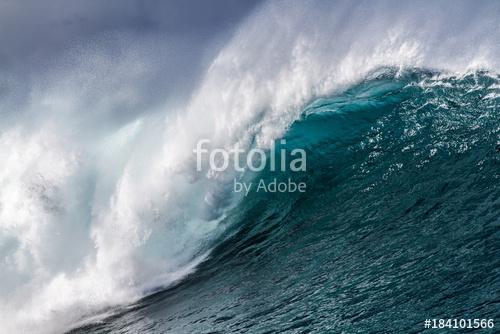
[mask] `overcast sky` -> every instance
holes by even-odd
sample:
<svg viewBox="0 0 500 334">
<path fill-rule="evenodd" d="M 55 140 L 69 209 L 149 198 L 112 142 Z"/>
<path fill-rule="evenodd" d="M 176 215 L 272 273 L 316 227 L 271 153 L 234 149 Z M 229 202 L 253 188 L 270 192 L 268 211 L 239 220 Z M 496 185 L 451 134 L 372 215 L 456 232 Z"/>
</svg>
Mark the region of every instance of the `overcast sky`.
<svg viewBox="0 0 500 334">
<path fill-rule="evenodd" d="M 56 56 L 68 48 L 111 32 L 129 32 L 137 34 L 157 33 L 172 36 L 181 36 L 186 39 L 192 39 L 198 42 L 191 46 L 197 50 L 205 46 L 198 43 L 210 39 L 235 25 L 251 11 L 259 1 L 255 0 L 246 1 L 216 0 L 207 1 L 199 0 L 167 1 L 155 0 L 23 0 L 0 0 L 0 65 L 3 69 L 16 67 L 20 65 L 25 69 L 43 65 L 48 58 Z"/>
<path fill-rule="evenodd" d="M 211 60 L 239 25 L 258 5 L 260 0 L 235 1 L 231 0 L 184 0 L 180 1 L 160 0 L 0 0 L 0 123 L 10 123 L 11 117 L 26 114 L 28 109 L 37 108 L 38 101 L 33 99 L 33 92 L 46 84 L 49 94 L 65 86 L 76 94 L 79 87 L 70 86 L 77 84 L 93 87 L 73 99 L 85 107 L 85 113 L 98 112 L 98 99 L 102 99 L 102 92 L 125 92 L 129 89 L 141 96 L 141 102 L 118 104 L 108 112 L 119 114 L 125 121 L 144 108 L 149 108 L 173 95 L 182 99 L 182 93 L 189 94 L 202 74 L 203 63 Z M 144 74 L 137 69 L 140 64 L 145 66 Z"/>
</svg>

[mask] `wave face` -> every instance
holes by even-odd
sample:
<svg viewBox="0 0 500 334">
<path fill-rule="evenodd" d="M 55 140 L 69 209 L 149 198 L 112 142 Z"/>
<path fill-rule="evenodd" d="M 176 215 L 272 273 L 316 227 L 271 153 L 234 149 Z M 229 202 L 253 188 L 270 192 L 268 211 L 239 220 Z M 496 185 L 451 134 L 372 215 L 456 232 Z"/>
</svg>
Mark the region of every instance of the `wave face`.
<svg viewBox="0 0 500 334">
<path fill-rule="evenodd" d="M 117 311 L 119 306 L 129 305 L 192 274 L 177 290 L 139 303 L 139 309 L 126 312 L 91 329 L 145 331 L 157 329 L 199 332 L 205 327 L 238 329 L 265 326 L 328 328 L 360 322 L 363 327 L 390 323 L 381 312 L 390 308 L 416 318 L 436 314 L 439 305 L 460 316 L 460 305 L 471 305 L 469 318 L 499 314 L 489 296 L 497 286 L 494 234 L 498 226 L 499 63 L 500 45 L 498 35 L 500 8 L 497 2 L 447 2 L 407 4 L 371 1 L 359 3 L 268 3 L 247 20 L 204 71 L 197 90 L 183 103 L 166 102 L 162 109 L 136 112 L 132 120 L 110 122 L 109 111 L 116 107 L 133 109 L 146 87 L 113 89 L 120 79 L 138 85 L 153 65 L 133 57 L 115 58 L 112 72 L 106 55 L 96 55 L 75 70 L 58 70 L 34 90 L 24 112 L 0 126 L 0 155 L 3 165 L 0 175 L 0 330 L 7 332 L 59 332 Z M 301 196 L 274 197 L 257 194 L 242 199 L 233 195 L 227 181 L 234 175 L 219 173 L 197 175 L 192 150 L 198 140 L 207 138 L 217 147 L 252 146 L 268 149 L 273 139 L 288 138 L 287 144 L 308 150 L 307 193 Z M 89 97 L 99 101 L 89 105 Z"/>
</svg>

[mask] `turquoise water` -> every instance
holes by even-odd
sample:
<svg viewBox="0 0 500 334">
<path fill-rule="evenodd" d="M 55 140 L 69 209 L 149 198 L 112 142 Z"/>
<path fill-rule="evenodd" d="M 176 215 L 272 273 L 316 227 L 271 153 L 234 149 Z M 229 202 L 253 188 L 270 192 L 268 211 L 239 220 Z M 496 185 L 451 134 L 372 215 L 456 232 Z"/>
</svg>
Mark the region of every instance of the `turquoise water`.
<svg viewBox="0 0 500 334">
<path fill-rule="evenodd" d="M 461 77 L 414 69 L 402 73 L 392 69 L 383 69 L 337 95 L 313 101 L 285 135 L 287 146 L 307 150 L 307 173 L 264 172 L 256 178 L 304 181 L 307 185 L 306 193 L 278 194 L 252 192 L 240 201 L 223 223 L 231 226 L 211 255 L 196 271 L 174 287 L 154 294 L 100 322 L 72 331 L 76 333 L 352 333 L 407 333 L 424 331 L 424 320 L 430 318 L 500 318 L 499 292 L 500 286 L 500 76 L 485 72 L 477 72 Z"/>
</svg>

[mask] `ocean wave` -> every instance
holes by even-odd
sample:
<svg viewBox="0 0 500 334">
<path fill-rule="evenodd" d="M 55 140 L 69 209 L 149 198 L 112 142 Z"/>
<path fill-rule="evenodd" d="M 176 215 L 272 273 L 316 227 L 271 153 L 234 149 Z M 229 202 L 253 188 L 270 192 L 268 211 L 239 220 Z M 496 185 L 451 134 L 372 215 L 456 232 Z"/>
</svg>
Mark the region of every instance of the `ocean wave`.
<svg viewBox="0 0 500 334">
<path fill-rule="evenodd" d="M 409 111 L 414 109 L 429 117 L 436 131 L 458 129 L 465 124 L 478 127 L 464 140 L 455 139 L 386 147 L 391 152 L 396 149 L 418 157 L 423 167 L 439 152 L 468 152 L 485 139 L 480 134 L 489 133 L 490 142 L 498 129 L 485 132 L 483 123 L 498 116 L 496 101 L 499 45 L 497 34 L 499 8 L 496 3 L 485 2 L 472 8 L 468 2 L 421 3 L 417 5 L 381 1 L 358 3 L 267 3 L 246 21 L 205 70 L 198 87 L 187 101 L 176 105 L 165 103 L 165 111 L 145 110 L 126 124 L 113 125 L 106 111 L 116 105 L 129 105 L 141 99 L 130 86 L 125 93 L 113 90 L 113 84 L 91 88 L 96 74 L 84 91 L 76 89 L 88 67 L 95 68 L 95 61 L 76 70 L 56 71 L 49 85 L 42 81 L 29 102 L 28 113 L 2 126 L 0 152 L 4 166 L 0 178 L 0 242 L 2 281 L 0 288 L 0 325 L 4 331 L 43 332 L 61 331 L 86 316 L 107 308 L 132 303 L 147 294 L 177 282 L 195 269 L 226 234 L 233 231 L 231 211 L 242 199 L 232 193 L 228 182 L 234 175 L 230 173 L 196 174 L 192 150 L 199 139 L 209 139 L 214 146 L 228 149 L 237 146 L 268 149 L 275 139 L 290 136 L 289 145 L 298 144 L 296 136 L 305 138 L 309 149 L 322 140 L 349 142 L 368 127 L 379 128 L 402 117 L 402 137 L 422 139 L 423 123 Z M 335 154 L 336 145 L 326 147 L 344 166 L 340 174 L 347 173 L 348 165 L 370 174 L 369 165 L 384 158 L 384 150 L 374 148 L 368 159 L 358 165 Z M 117 75 L 123 72 L 126 80 L 133 81 L 144 73 L 142 66 L 130 67 L 128 57 L 122 66 L 117 66 Z M 384 120 L 384 110 L 404 103 L 409 106 L 405 114 Z M 380 164 L 385 180 L 400 169 L 395 159 L 390 165 Z M 359 146 L 374 147 L 381 139 L 376 131 Z M 88 111 L 87 96 L 102 97 L 102 104 L 92 104 L 94 112 Z M 367 192 L 381 186 L 381 180 L 375 179 L 365 187 Z M 471 114 L 455 112 L 458 107 L 476 106 Z M 332 175 L 326 174 L 313 182 L 323 182 Z"/>
</svg>

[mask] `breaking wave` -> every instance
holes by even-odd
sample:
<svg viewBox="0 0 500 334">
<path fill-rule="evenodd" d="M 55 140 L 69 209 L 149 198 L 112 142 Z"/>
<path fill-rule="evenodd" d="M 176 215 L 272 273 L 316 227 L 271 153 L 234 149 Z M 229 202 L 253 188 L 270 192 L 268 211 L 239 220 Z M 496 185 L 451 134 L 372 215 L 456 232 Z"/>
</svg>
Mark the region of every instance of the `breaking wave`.
<svg viewBox="0 0 500 334">
<path fill-rule="evenodd" d="M 323 176 L 310 177 L 315 197 L 321 198 L 320 180 L 333 180 L 332 187 L 355 171 L 359 177 L 377 172 L 380 177 L 368 177 L 363 187 L 346 187 L 345 191 L 369 193 L 406 168 L 446 168 L 453 157 L 475 149 L 487 151 L 498 142 L 499 53 L 499 5 L 494 2 L 447 2 L 404 4 L 397 2 L 374 1 L 357 3 L 266 3 L 244 22 L 203 73 L 197 89 L 183 103 L 167 103 L 159 110 L 144 110 L 117 124 L 110 121 L 109 109 L 132 108 L 142 97 L 136 81 L 152 66 L 133 57 L 118 60 L 111 71 L 100 72 L 110 64 L 101 54 L 73 69 L 55 71 L 49 83 L 43 81 L 34 90 L 24 112 L 0 125 L 0 256 L 0 328 L 6 332 L 62 332 L 89 317 L 121 305 L 127 305 L 183 279 L 205 261 L 217 245 L 239 231 L 245 214 L 238 218 L 233 212 L 245 212 L 250 200 L 233 195 L 224 173 L 196 174 L 193 149 L 199 139 L 210 139 L 215 147 L 257 146 L 267 150 L 275 138 L 290 137 L 289 144 L 309 148 L 308 161 L 324 161 L 313 169 Z M 366 158 L 359 160 L 338 151 L 352 149 L 351 144 Z M 472 158 L 482 169 L 493 160 Z M 113 88 L 120 79 L 131 83 L 129 87 Z M 338 165 L 324 158 L 326 153 L 336 158 Z M 325 172 L 331 162 L 336 174 Z M 498 173 L 491 172 L 492 182 L 498 179 Z M 290 209 L 293 199 L 282 205 Z M 442 165 L 432 164 L 440 156 Z"/>
</svg>

